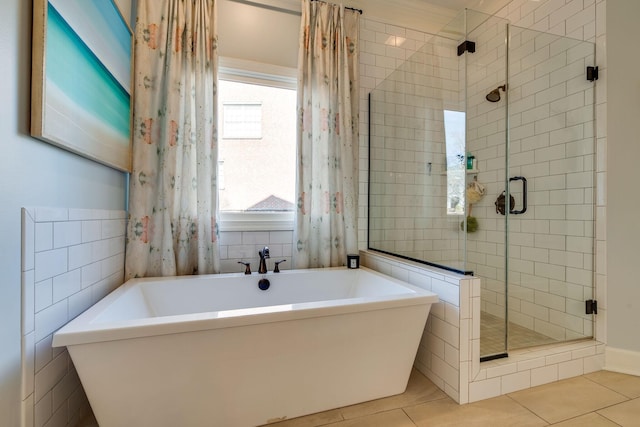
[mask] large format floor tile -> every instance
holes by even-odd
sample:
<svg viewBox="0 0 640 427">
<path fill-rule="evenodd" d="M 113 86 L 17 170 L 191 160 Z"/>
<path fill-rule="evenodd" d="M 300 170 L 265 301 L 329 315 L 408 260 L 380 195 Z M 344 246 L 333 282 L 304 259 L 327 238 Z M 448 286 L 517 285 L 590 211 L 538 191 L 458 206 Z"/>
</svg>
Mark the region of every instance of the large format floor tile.
<svg viewBox="0 0 640 427">
<path fill-rule="evenodd" d="M 331 427 L 415 427 L 411 420 L 402 409 L 397 409 L 389 411 L 382 412 L 336 423 L 327 425 Z"/>
<path fill-rule="evenodd" d="M 615 405 L 598 411 L 599 414 L 604 416 L 621 426 L 626 427 L 634 427 L 640 425 L 640 398 L 636 398 L 636 399 Z"/>
<path fill-rule="evenodd" d="M 366 415 L 414 405 L 439 399 L 448 398 L 448 396 L 423 375 L 418 371 L 413 369 L 405 392 L 401 394 L 346 407 L 341 409 L 341 413 L 345 419 L 350 419 Z"/>
<path fill-rule="evenodd" d="M 277 427 L 313 427 L 325 425 L 334 422 L 362 417 L 378 413 L 385 412 L 434 400 L 447 398 L 449 397 L 418 371 L 414 369 L 410 376 L 406 391 L 401 394 L 345 407 L 312 415 L 297 418 L 270 425 Z"/>
<path fill-rule="evenodd" d="M 593 412 L 588 414 L 567 420 L 559 423 L 553 424 L 554 427 L 618 427 L 618 424 L 615 423 L 600 415 Z"/>
<path fill-rule="evenodd" d="M 599 371 L 586 375 L 585 377 L 614 391 L 624 395 L 630 398 L 635 398 L 640 397 L 640 377 L 607 371 Z"/>
<path fill-rule="evenodd" d="M 594 411 L 628 400 L 628 398 L 605 387 L 583 377 L 577 377 L 509 394 L 509 396 L 526 408 L 550 423 L 555 423 L 579 416 Z"/>
<path fill-rule="evenodd" d="M 405 411 L 417 426 L 440 426 L 444 427 L 455 426 L 475 426 L 528 427 L 547 426 L 546 422 L 505 395 L 498 397 L 461 406 L 450 399 L 444 399 L 419 405 L 405 409 Z"/>
<path fill-rule="evenodd" d="M 300 417 L 276 423 L 269 424 L 270 427 L 313 427 L 322 426 L 344 420 L 339 409 L 336 409 Z"/>
<path fill-rule="evenodd" d="M 458 405 L 418 371 L 413 370 L 407 388 L 403 394 L 301 417 L 268 425 L 272 427 L 457 427 L 534 427 L 550 425 L 561 427 L 591 427 L 640 426 L 640 377 L 603 371 L 552 383 L 494 398 L 465 405 Z M 78 427 L 97 427 L 95 420 L 90 414 Z"/>
</svg>

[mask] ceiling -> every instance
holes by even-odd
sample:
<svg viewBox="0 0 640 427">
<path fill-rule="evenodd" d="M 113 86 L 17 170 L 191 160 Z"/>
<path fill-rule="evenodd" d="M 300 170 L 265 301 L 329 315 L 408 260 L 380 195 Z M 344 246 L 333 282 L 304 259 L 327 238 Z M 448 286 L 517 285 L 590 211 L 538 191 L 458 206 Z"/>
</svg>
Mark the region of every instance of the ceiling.
<svg viewBox="0 0 640 427">
<path fill-rule="evenodd" d="M 493 15 L 512 0 L 344 0 L 344 4 L 356 8 L 362 9 L 366 17 L 371 19 L 403 26 L 429 33 L 435 34 L 466 8 Z"/>
<path fill-rule="evenodd" d="M 297 46 L 300 21 L 299 14 L 302 0 L 220 0 L 219 5 L 219 14 L 225 18 L 219 20 L 220 55 L 295 68 L 297 63 Z M 369 20 L 433 34 L 437 34 L 466 8 L 493 15 L 512 0 L 326 0 L 363 10 L 363 17 Z M 453 37 L 459 36 L 460 25 L 451 25 L 441 33 Z M 287 10 L 291 13 L 280 13 Z M 260 4 L 264 7 L 254 7 Z"/>
<path fill-rule="evenodd" d="M 342 3 L 347 6 L 363 10 L 363 16 L 372 20 L 435 34 L 466 8 L 493 15 L 512 0 L 326 0 L 336 3 Z M 257 3 L 288 10 L 300 10 L 300 0 L 229 0 L 247 4 Z"/>
</svg>

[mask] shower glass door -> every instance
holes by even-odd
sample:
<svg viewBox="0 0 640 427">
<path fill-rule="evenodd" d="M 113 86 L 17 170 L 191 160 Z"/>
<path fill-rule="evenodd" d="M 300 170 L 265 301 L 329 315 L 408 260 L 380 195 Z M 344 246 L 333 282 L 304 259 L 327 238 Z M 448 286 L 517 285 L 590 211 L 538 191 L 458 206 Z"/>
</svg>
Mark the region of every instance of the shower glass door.
<svg viewBox="0 0 640 427">
<path fill-rule="evenodd" d="M 593 336 L 593 316 L 585 313 L 585 301 L 593 298 L 595 150 L 594 124 L 595 104 L 595 83 L 586 79 L 587 66 L 595 66 L 595 47 L 592 43 L 510 26 L 508 46 L 508 116 L 507 173 L 504 178 L 506 194 L 514 198 L 515 206 L 506 212 L 507 228 L 507 276 L 508 350 L 577 339 Z"/>
<path fill-rule="evenodd" d="M 466 56 L 467 153 L 475 157 L 476 170 L 467 180 L 467 187 L 473 179 L 485 188 L 485 196 L 468 208 L 478 225 L 477 231 L 467 234 L 467 268 L 481 279 L 481 357 L 485 360 L 506 355 L 510 350 L 594 336 L 592 315 L 585 314 L 585 301 L 593 297 L 595 144 L 594 131 L 594 83 L 586 79 L 586 68 L 595 64 L 595 44 L 508 25 L 504 20 L 490 17 L 469 28 L 466 39 L 476 42 L 476 52 Z M 474 12 L 467 16 L 482 17 Z"/>
</svg>

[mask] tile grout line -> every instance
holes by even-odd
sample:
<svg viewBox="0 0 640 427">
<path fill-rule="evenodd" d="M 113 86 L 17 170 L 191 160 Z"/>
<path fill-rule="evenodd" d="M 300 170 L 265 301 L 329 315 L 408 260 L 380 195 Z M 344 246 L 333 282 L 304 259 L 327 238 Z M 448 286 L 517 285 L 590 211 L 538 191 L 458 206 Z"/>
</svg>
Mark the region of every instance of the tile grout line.
<svg viewBox="0 0 640 427">
<path fill-rule="evenodd" d="M 536 417 L 540 419 L 549 425 L 553 424 L 548 420 L 535 412 L 531 409 L 525 406 L 524 405 L 513 398 L 511 396 L 512 393 L 509 393 L 504 396 L 506 396 L 513 402 L 521 407 Z"/>
<path fill-rule="evenodd" d="M 631 398 L 628 400 L 624 402 L 620 402 L 616 404 L 614 404 L 604 408 L 601 408 L 595 411 L 594 412 L 615 424 L 624 427 L 624 426 L 617 423 L 605 415 L 600 413 L 598 411 L 626 403 L 630 402 L 634 400 L 639 400 L 640 402 L 640 396 L 636 398 Z"/>
<path fill-rule="evenodd" d="M 599 415 L 604 417 L 613 422 L 615 422 L 604 415 L 599 413 L 598 411 L 599 411 L 617 406 L 623 404 L 630 402 L 637 399 L 640 400 L 640 396 L 639 398 L 632 399 L 628 399 L 624 401 L 613 404 L 599 408 L 591 412 L 597 413 Z"/>
<path fill-rule="evenodd" d="M 585 375 L 583 375 L 584 378 L 592 382 L 609 390 L 626 398 L 628 399 L 624 402 L 628 401 L 636 399 L 628 396 L 618 391 L 613 389 L 606 385 L 598 382 L 590 378 L 589 378 Z M 610 406 L 615 406 L 616 404 L 612 405 Z M 624 403 L 623 402 L 619 402 L 622 403 Z"/>
<path fill-rule="evenodd" d="M 565 420 L 558 421 L 557 423 L 551 424 L 549 425 L 551 426 L 555 425 L 579 418 L 593 413 L 598 415 L 601 416 L 607 420 L 620 427 L 625 427 L 615 422 L 614 422 L 601 414 L 597 413 L 597 411 L 592 411 L 590 412 L 572 417 Z"/>
<path fill-rule="evenodd" d="M 406 416 L 411 422 L 413 425 L 417 427 L 417 425 L 411 416 L 407 413 L 405 409 L 407 407 L 403 407 L 401 408 L 400 408 Z M 416 406 L 418 405 L 413 405 Z M 439 400 L 438 398 L 437 400 Z M 428 403 L 427 401 L 426 403 Z"/>
</svg>

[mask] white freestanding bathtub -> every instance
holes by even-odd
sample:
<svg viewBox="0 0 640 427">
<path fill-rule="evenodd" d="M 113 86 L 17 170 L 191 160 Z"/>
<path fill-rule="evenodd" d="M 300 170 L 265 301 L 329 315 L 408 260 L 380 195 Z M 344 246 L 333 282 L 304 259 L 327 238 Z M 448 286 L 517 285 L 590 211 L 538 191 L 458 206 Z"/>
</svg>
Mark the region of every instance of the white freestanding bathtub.
<svg viewBox="0 0 640 427">
<path fill-rule="evenodd" d="M 431 304 L 438 301 L 437 295 L 367 269 L 333 268 L 285 271 L 278 274 L 256 275 L 231 274 L 130 280 L 57 332 L 53 340 L 53 346 L 67 346 L 100 427 L 149 426 L 212 427 L 253 426 L 401 393 L 405 390 Z M 258 288 L 258 281 L 264 276 L 270 281 L 270 289 L 263 291 Z"/>
</svg>

